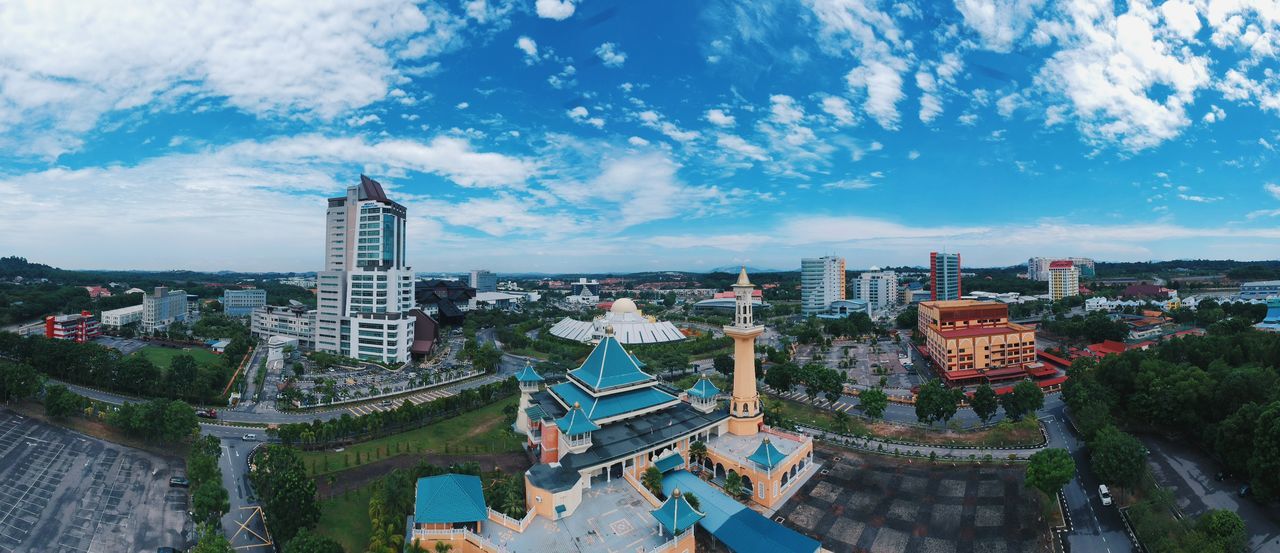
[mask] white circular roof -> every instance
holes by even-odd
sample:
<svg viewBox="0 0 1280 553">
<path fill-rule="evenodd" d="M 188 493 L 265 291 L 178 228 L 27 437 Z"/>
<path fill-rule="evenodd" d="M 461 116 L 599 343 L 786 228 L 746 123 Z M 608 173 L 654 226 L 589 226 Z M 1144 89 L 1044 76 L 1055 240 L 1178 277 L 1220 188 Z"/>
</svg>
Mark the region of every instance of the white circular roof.
<svg viewBox="0 0 1280 553">
<path fill-rule="evenodd" d="M 615 314 L 636 313 L 639 311 L 634 301 L 628 298 L 619 298 L 613 302 L 610 312 Z"/>
</svg>

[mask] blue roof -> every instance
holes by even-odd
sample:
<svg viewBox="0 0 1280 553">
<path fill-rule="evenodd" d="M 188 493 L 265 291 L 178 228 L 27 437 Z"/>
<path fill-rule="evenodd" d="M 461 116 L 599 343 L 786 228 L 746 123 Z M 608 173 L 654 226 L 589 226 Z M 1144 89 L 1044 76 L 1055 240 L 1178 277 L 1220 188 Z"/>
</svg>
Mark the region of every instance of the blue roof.
<svg viewBox="0 0 1280 553">
<path fill-rule="evenodd" d="M 488 519 L 488 509 L 484 499 L 480 478 L 470 475 L 447 474 L 438 476 L 420 478 L 417 482 L 414 517 L 415 523 L 455 523 L 479 521 Z"/>
<path fill-rule="evenodd" d="M 704 513 L 699 512 L 692 507 L 681 493 L 677 490 L 668 497 L 666 501 L 651 513 L 666 530 L 674 535 L 681 533 L 705 517 Z"/>
<path fill-rule="evenodd" d="M 665 494 L 671 495 L 676 487 L 687 493 L 692 492 L 698 497 L 705 516 L 699 523 L 735 553 L 775 553 L 790 552 L 813 553 L 819 549 L 819 542 L 771 520 L 748 508 L 687 471 L 681 470 L 665 474 L 662 486 Z"/>
<path fill-rule="evenodd" d="M 653 376 L 642 371 L 638 363 L 612 335 L 606 335 L 590 354 L 580 367 L 570 372 L 570 376 L 578 380 L 595 391 L 635 384 L 654 380 Z"/>
<path fill-rule="evenodd" d="M 672 454 L 657 460 L 653 465 L 661 472 L 668 472 L 685 464 L 685 461 L 681 455 L 677 454 Z"/>
<path fill-rule="evenodd" d="M 516 376 L 517 382 L 540 382 L 545 379 L 536 373 L 531 364 L 527 363 L 524 367 Z"/>
<path fill-rule="evenodd" d="M 561 418 L 555 421 L 555 423 L 562 433 L 568 435 L 582 434 L 595 431 L 601 428 L 590 420 L 579 404 L 575 403 L 571 409 Z"/>
<path fill-rule="evenodd" d="M 566 405 L 580 404 L 590 419 L 596 421 L 656 406 L 665 403 L 677 401 L 676 397 L 652 387 L 642 388 L 600 397 L 594 397 L 586 393 L 574 382 L 564 382 L 551 387 L 550 391 Z"/>
<path fill-rule="evenodd" d="M 766 436 L 762 441 L 754 453 L 747 459 L 765 468 L 770 470 L 774 468 L 785 459 L 785 455 L 780 452 Z"/>
<path fill-rule="evenodd" d="M 708 379 L 703 377 L 692 387 L 687 391 L 690 396 L 696 397 L 702 399 L 712 399 L 722 392 Z"/>
</svg>

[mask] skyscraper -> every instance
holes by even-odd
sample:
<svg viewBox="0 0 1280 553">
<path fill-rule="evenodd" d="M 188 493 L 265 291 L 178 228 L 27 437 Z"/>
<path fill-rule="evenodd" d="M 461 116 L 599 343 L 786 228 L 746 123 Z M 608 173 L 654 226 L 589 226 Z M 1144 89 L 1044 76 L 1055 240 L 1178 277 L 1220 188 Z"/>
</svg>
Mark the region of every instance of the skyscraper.
<svg viewBox="0 0 1280 553">
<path fill-rule="evenodd" d="M 385 362 L 403 362 L 409 359 L 414 337 L 415 317 L 409 313 L 414 304 L 413 272 L 405 263 L 405 207 L 388 199 L 380 183 L 362 175 L 359 185 L 348 187 L 345 197 L 329 198 L 327 212 L 325 269 L 317 274 L 318 299 L 315 342 L 317 350 L 355 358 Z"/>
<path fill-rule="evenodd" d="M 495 274 L 487 270 L 476 269 L 471 271 L 470 276 L 470 286 L 478 292 L 493 292 L 497 290 L 497 280 Z"/>
<path fill-rule="evenodd" d="M 1079 294 L 1080 269 L 1070 260 L 1058 260 L 1050 263 L 1048 268 L 1049 278 L 1049 290 L 1052 301 L 1057 301 L 1070 296 L 1074 296 Z"/>
<path fill-rule="evenodd" d="M 959 253 L 947 253 L 931 252 L 930 257 L 931 293 L 931 300 L 952 300 L 959 299 L 962 294 L 961 283 L 961 259 Z"/>
<path fill-rule="evenodd" d="M 879 312 L 897 303 L 899 291 L 897 274 L 893 271 L 882 271 L 873 266 L 870 271 L 862 272 L 853 282 L 854 298 L 868 301 L 868 306 L 873 313 Z"/>
<path fill-rule="evenodd" d="M 802 315 L 808 315 L 822 313 L 836 300 L 846 299 L 845 261 L 842 257 L 830 256 L 818 258 L 802 258 L 801 276 Z"/>
</svg>

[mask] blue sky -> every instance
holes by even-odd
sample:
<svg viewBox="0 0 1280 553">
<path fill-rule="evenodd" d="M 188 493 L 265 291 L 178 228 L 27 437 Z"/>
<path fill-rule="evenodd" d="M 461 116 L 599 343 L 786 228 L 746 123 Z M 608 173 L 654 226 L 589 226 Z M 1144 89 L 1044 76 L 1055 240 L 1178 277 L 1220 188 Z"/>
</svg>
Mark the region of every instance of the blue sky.
<svg viewBox="0 0 1280 553">
<path fill-rule="evenodd" d="M 1272 2 L 1236 0 L 1145 2 L 1011 0 L 731 2 L 552 0 L 525 1 L 212 3 L 182 0 L 157 9 L 114 3 L 20 2 L 0 7 L 0 251 L 70 268 L 314 270 L 321 264 L 324 200 L 368 173 L 410 209 L 411 261 L 417 271 L 572 271 L 696 270 L 741 263 L 773 268 L 797 267 L 800 257 L 833 253 L 847 257 L 850 267 L 925 263 L 930 249 L 960 251 L 969 265 L 1013 265 L 1033 255 L 1088 256 L 1108 260 L 1280 257 L 1280 12 Z"/>
</svg>

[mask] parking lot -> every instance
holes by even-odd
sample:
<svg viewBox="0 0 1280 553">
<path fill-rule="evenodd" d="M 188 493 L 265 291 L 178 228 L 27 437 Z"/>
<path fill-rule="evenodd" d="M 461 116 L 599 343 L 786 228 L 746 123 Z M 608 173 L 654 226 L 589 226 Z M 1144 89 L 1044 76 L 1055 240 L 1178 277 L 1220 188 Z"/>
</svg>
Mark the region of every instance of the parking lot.
<svg viewBox="0 0 1280 553">
<path fill-rule="evenodd" d="M 1033 493 L 1023 487 L 1023 468 L 956 466 L 894 459 L 820 447 L 814 450 L 823 467 L 775 514 L 783 523 L 821 541 L 824 548 L 833 551 L 932 553 L 1002 553 L 1050 551 L 1050 542 L 1046 524 L 1039 520 L 1041 510 Z"/>
<path fill-rule="evenodd" d="M 0 553 L 51 552 L 62 553 L 81 552 L 92 553 L 152 551 L 161 546 L 185 547 L 184 533 L 189 527 L 186 490 L 168 487 L 168 477 L 181 473 L 181 460 L 162 458 L 145 452 L 97 440 L 0 409 Z"/>
<path fill-rule="evenodd" d="M 108 336 L 100 336 L 94 340 L 97 344 L 119 351 L 123 355 L 129 355 L 138 351 L 148 345 L 142 341 L 134 339 L 112 337 Z"/>
</svg>

